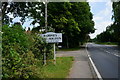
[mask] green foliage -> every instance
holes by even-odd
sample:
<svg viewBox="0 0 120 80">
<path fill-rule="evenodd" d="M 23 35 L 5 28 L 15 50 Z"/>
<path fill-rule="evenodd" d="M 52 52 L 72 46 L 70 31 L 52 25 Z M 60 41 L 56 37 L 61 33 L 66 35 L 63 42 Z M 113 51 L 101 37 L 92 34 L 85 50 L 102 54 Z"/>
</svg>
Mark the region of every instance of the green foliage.
<svg viewBox="0 0 120 80">
<path fill-rule="evenodd" d="M 6 78 L 20 78 L 18 77 L 22 75 L 19 75 L 23 72 L 19 70 L 21 69 L 19 68 L 22 68 L 24 64 L 23 65 L 22 59 L 20 55 L 24 55 L 22 54 L 27 53 L 29 45 L 29 43 L 26 35 L 22 29 L 22 27 L 20 26 L 14 26 L 10 27 L 7 25 L 2 27 L 3 33 L 3 37 L 2 35 L 3 39 L 2 40 L 3 44 L 2 49 L 3 49 L 2 53 L 3 61 L 3 79 Z"/>
<path fill-rule="evenodd" d="M 6 24 L 10 24 L 10 21 L 11 23 L 14 18 L 19 16 L 20 18 L 21 16 L 21 22 L 24 23 L 26 18 L 28 17 L 33 18 L 31 17 L 36 17 L 36 19 L 34 19 L 33 24 L 37 23 L 41 23 L 43 21 L 43 17 L 39 15 L 41 15 L 41 13 L 36 11 L 42 8 L 43 8 L 45 7 L 40 5 L 45 5 L 41 2 L 19 2 L 21 3 L 15 2 L 2 2 L 2 23 L 6 25 Z M 13 18 L 11 18 L 8 16 L 7 15 L 8 13 L 12 13 L 13 14 Z M 41 17 L 41 21 L 37 19 L 40 19 Z M 10 5 L 9 6 L 9 7 L 6 6 Z M 35 0 L 37 1 L 39 0 Z"/>
<path fill-rule="evenodd" d="M 2 32 L 0 32 L 0 52 L 3 52 L 2 51 Z M 1 54 L 2 53 L 0 53 L 0 54 Z"/>
<path fill-rule="evenodd" d="M 40 60 L 43 60 L 43 56 L 45 52 L 46 53 L 47 59 L 53 59 L 53 44 L 50 44 L 46 43 L 45 39 L 41 38 L 40 35 L 34 35 L 33 40 L 34 38 L 34 43 L 32 44 L 32 48 L 31 49 L 34 55 L 36 56 L 34 57 Z"/>
<path fill-rule="evenodd" d="M 38 58 L 38 59 L 43 60 L 43 55 L 45 51 L 46 45 L 48 44 L 45 42 L 45 40 L 43 40 L 43 38 L 41 38 L 40 36 L 37 36 L 38 35 L 34 36 L 34 42 L 32 46 L 32 51 L 33 51 L 33 53 L 35 55 L 35 58 Z M 39 58 L 42 58 L 42 59 Z M 41 57 L 42 56 L 42 57 Z"/>
<path fill-rule="evenodd" d="M 64 48 L 58 50 L 60 51 L 73 51 L 80 50 L 80 47 L 76 47 L 74 48 Z"/>
<path fill-rule="evenodd" d="M 92 20 L 92 13 L 90 12 L 90 8 L 88 3 L 86 2 L 84 2 L 80 3 L 82 2 L 76 3 L 78 2 L 73 3 L 67 2 L 63 2 L 65 3 L 49 3 L 48 6 L 49 6 L 48 9 L 48 25 L 52 25 L 53 28 L 55 28 L 55 32 L 59 32 L 63 33 L 63 47 L 74 47 L 79 46 L 79 43 L 82 43 L 87 41 L 87 40 L 88 35 L 86 34 L 93 33 L 95 29 L 94 29 L 93 25 L 94 27 L 94 22 Z"/>
<path fill-rule="evenodd" d="M 11 50 L 10 54 L 4 57 L 3 58 L 3 68 L 2 66 L 3 70 L 2 68 L 3 72 L 2 71 L 3 75 L 3 78 L 2 76 L 3 80 L 6 79 L 29 79 L 30 77 L 35 78 L 40 78 L 42 74 L 40 70 L 40 65 L 38 68 L 37 64 L 41 62 L 33 57 L 35 56 L 30 52 L 26 53 L 27 54 L 20 55 L 13 50 Z"/>
<path fill-rule="evenodd" d="M 2 34 L 3 39 L 2 40 L 3 44 L 2 48 L 3 46 L 3 56 L 8 54 L 10 52 L 10 48 L 12 48 L 17 52 L 20 54 L 26 53 L 29 49 L 30 47 L 30 41 L 28 40 L 28 36 L 27 36 L 22 28 L 22 26 L 16 26 L 10 27 L 6 25 L 6 26 L 1 27 L 4 29 L 2 29 L 3 31 L 3 36 Z"/>
<path fill-rule="evenodd" d="M 117 43 L 111 42 L 95 42 L 98 44 L 109 45 L 117 45 Z"/>
<path fill-rule="evenodd" d="M 115 33 L 114 26 L 113 24 L 112 24 L 105 29 L 107 30 L 98 35 L 97 36 L 94 40 L 97 42 L 104 42 L 102 43 L 106 42 L 104 43 L 108 42 L 111 42 L 116 43 L 117 41 Z"/>
<path fill-rule="evenodd" d="M 107 27 L 106 30 L 107 31 L 105 31 L 99 35 L 97 36 L 96 40 L 99 42 L 118 42 L 116 43 L 120 44 L 120 1 L 116 2 L 113 2 L 113 12 L 114 14 L 113 15 L 114 23 Z"/>
<path fill-rule="evenodd" d="M 3 80 L 6 79 L 21 79 L 19 80 L 23 79 L 40 78 L 42 77 L 42 74 L 41 69 L 42 65 L 41 65 L 43 62 L 43 52 L 50 53 L 47 57 L 47 59 L 51 59 L 51 57 L 52 56 L 54 55 L 53 54 L 50 46 L 48 46 L 48 45 L 40 36 L 36 36 L 34 33 L 33 35 L 25 32 L 22 27 L 23 26 L 17 26 L 19 25 L 8 27 L 10 26 L 6 25 L 2 27 L 3 31 L 2 48 L 3 49 L 2 52 L 2 61 L 3 61 L 2 65 L 3 77 L 2 75 Z M 50 56 L 50 54 L 52 55 Z M 53 56 L 52 58 L 53 60 Z"/>
<path fill-rule="evenodd" d="M 56 62 L 57 60 L 56 65 L 50 63 L 42 68 L 43 70 L 43 72 L 45 76 L 45 80 L 49 80 L 49 78 L 61 78 L 60 80 L 64 80 L 64 78 L 66 78 L 68 76 L 70 68 L 72 67 L 73 59 L 74 61 L 73 57 L 57 57 L 56 60 L 57 58 Z M 64 74 L 63 75 L 63 73 L 64 73 Z M 50 79 L 50 80 L 51 80 L 52 79 Z"/>
<path fill-rule="evenodd" d="M 15 53 L 15 51 L 11 49 L 10 53 L 4 57 L 3 55 L 3 66 L 2 64 L 3 68 L 3 78 L 8 78 L 8 77 L 12 78 L 14 76 L 15 78 L 15 76 L 20 74 L 17 72 L 19 70 L 16 70 L 20 68 L 22 63 L 21 64 L 21 59 L 19 55 L 19 53 L 18 55 L 16 51 Z"/>
<path fill-rule="evenodd" d="M 59 32 L 63 33 L 63 40 L 64 40 L 62 45 L 64 46 L 62 47 L 74 47 L 79 46 L 79 43 L 81 43 L 81 44 L 87 41 L 88 35 L 89 33 L 93 33 L 95 31 L 94 26 L 94 22 L 92 20 L 92 13 L 90 11 L 90 7 L 88 3 L 86 2 L 77 2 L 71 3 L 73 2 L 62 2 L 60 3 L 48 3 L 48 26 L 52 26 L 50 27 L 54 28 L 55 32 Z M 32 18 L 34 19 L 32 23 L 34 25 L 36 23 L 37 23 L 41 25 L 33 29 L 33 31 L 37 31 L 38 33 L 39 29 L 40 29 L 45 26 L 45 18 L 44 20 L 45 14 L 45 5 L 41 2 L 42 3 L 32 2 L 24 2 L 20 3 L 12 2 L 14 3 L 10 3 L 10 7 L 8 9 L 7 7 L 8 3 L 3 3 L 3 8 L 2 10 L 3 14 L 3 18 L 7 21 L 12 20 L 10 17 L 10 20 L 6 14 L 8 13 L 11 12 L 14 14 L 14 17 L 19 16 L 23 18 L 21 20 L 24 24 L 25 18 L 26 17 Z M 17 13 L 14 11 L 15 9 L 17 12 Z M 69 43 L 72 41 L 74 43 Z M 7 13 L 5 13 L 6 11 Z M 78 37 L 79 36 L 81 37 Z"/>
<path fill-rule="evenodd" d="M 114 20 L 113 27 L 115 38 L 119 44 L 120 46 L 120 1 L 116 2 L 113 2 L 113 14 L 114 12 L 113 16 Z"/>
</svg>

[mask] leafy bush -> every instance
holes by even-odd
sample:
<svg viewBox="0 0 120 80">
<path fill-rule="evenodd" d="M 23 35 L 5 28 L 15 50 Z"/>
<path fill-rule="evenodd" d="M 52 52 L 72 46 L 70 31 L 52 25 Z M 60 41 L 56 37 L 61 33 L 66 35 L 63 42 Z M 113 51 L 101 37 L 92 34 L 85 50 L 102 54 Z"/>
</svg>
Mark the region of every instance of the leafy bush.
<svg viewBox="0 0 120 80">
<path fill-rule="evenodd" d="M 44 58 L 43 59 L 44 55 L 43 57 L 44 53 L 46 53 L 46 56 L 47 60 L 52 59 L 53 59 L 53 45 L 51 44 L 46 43 L 45 39 L 42 38 L 38 35 L 34 35 L 34 39 L 33 37 L 34 41 L 34 42 L 32 46 L 32 51 L 35 56 L 35 58 L 40 59 L 38 60 L 43 60 Z"/>
<path fill-rule="evenodd" d="M 18 25 L 10 27 L 7 25 L 6 25 L 2 27 L 3 32 L 2 39 L 2 62 L 3 60 L 2 67 L 2 74 L 3 80 L 5 79 L 9 80 L 8 79 L 16 80 L 17 79 L 32 79 L 37 78 L 39 79 L 43 77 L 44 75 L 42 74 L 41 67 L 42 67 L 41 64 L 43 64 L 43 54 L 46 53 L 47 59 L 53 59 L 53 49 L 52 45 L 45 42 L 45 40 L 36 34 L 34 34 L 26 33 L 22 27 L 23 26 L 18 26 Z"/>
<path fill-rule="evenodd" d="M 41 76 L 40 75 L 39 70 L 38 72 L 39 68 L 37 65 L 38 62 L 39 64 L 39 59 L 38 61 L 35 57 L 34 59 L 34 55 L 31 50 L 30 52 L 32 41 L 22 28 L 22 26 L 14 26 L 10 27 L 6 25 L 6 26 L 1 27 L 3 28 L 3 34 L 2 38 L 3 36 L 2 43 L 3 41 L 2 45 L 3 43 L 2 50 L 3 48 L 2 55 L 3 59 L 2 57 L 3 65 L 2 63 L 3 68 L 2 66 L 3 72 L 3 79 L 27 79 L 32 76 L 37 77 Z M 39 74 L 39 76 L 36 75 Z"/>
<path fill-rule="evenodd" d="M 3 44 L 2 42 L 3 46 L 3 55 L 7 55 L 5 54 L 10 52 L 10 48 L 16 49 L 14 50 L 16 51 L 20 54 L 26 53 L 29 49 L 30 47 L 30 42 L 27 35 L 26 35 L 24 30 L 23 30 L 21 26 L 14 26 L 10 27 L 6 25 L 6 26 L 1 27 L 3 28 L 2 31 L 3 29 L 3 33 L 2 37 L 4 38 L 2 40 Z"/>
<path fill-rule="evenodd" d="M 33 56 L 32 52 L 29 52 L 21 56 L 13 50 L 11 50 L 11 54 L 10 52 L 9 56 L 7 56 L 4 58 L 3 59 L 3 80 L 6 79 L 10 79 L 15 80 L 13 79 L 17 80 L 15 79 L 21 79 L 19 80 L 24 79 L 30 79 L 30 77 L 35 78 L 41 78 L 42 76 L 41 70 L 39 69 L 41 69 L 39 65 L 39 67 L 37 66 L 40 61 L 34 58 L 34 54 Z"/>
</svg>

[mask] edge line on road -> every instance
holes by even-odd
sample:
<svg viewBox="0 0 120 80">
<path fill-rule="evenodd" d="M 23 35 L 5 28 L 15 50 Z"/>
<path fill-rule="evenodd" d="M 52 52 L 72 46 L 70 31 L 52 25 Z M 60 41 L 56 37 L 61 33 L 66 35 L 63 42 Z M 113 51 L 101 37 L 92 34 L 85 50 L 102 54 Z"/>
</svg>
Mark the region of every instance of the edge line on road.
<svg viewBox="0 0 120 80">
<path fill-rule="evenodd" d="M 95 71 L 95 73 L 96 73 L 99 80 L 103 80 L 103 79 L 95 65 L 92 59 L 89 54 L 88 50 L 87 49 L 87 43 L 86 46 L 86 51 L 91 64 L 92 64 L 92 66 Z"/>
</svg>

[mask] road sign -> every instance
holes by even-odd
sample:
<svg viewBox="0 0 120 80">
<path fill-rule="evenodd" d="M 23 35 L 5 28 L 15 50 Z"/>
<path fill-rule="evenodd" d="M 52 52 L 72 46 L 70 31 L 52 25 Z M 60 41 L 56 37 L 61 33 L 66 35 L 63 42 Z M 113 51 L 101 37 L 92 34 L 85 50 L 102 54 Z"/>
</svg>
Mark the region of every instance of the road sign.
<svg viewBox="0 0 120 80">
<path fill-rule="evenodd" d="M 42 37 L 46 39 L 46 42 L 51 43 L 58 43 L 62 42 L 62 33 L 60 33 L 48 32 L 49 33 L 41 34 Z"/>
<path fill-rule="evenodd" d="M 56 54 L 55 47 L 55 43 L 59 43 L 62 42 L 62 33 L 56 33 L 52 32 L 48 32 L 44 34 L 41 34 L 42 37 L 46 39 L 46 42 L 51 43 L 53 43 L 54 51 L 54 64 L 56 64 Z M 44 60 L 46 61 L 46 54 L 44 52 L 44 58 L 45 56 Z M 45 63 L 46 63 L 46 62 L 45 61 Z"/>
</svg>

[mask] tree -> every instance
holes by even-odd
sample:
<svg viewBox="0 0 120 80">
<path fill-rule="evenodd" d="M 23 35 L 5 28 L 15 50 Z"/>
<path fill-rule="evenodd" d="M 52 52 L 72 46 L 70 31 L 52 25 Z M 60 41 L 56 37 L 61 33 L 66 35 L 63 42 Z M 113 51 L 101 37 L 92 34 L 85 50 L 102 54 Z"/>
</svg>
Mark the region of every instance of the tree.
<svg viewBox="0 0 120 80">
<path fill-rule="evenodd" d="M 113 8 L 113 18 L 112 16 L 114 23 L 107 27 L 106 31 L 97 36 L 97 41 L 106 42 L 110 41 L 113 42 L 118 42 L 120 45 L 120 1 L 116 2 L 113 2 L 112 6 Z"/>
<path fill-rule="evenodd" d="M 92 20 L 92 13 L 90 12 L 90 8 L 88 3 L 86 2 L 82 2 L 68 3 L 64 2 L 66 3 L 49 3 L 48 6 L 48 23 L 49 27 L 51 24 L 54 29 L 55 27 L 55 32 L 62 32 L 63 34 L 63 46 L 70 47 L 74 47 L 79 46 L 79 42 L 81 43 L 85 42 L 87 38 L 87 34 L 92 33 L 93 33 L 95 29 L 94 28 L 94 22 Z"/>
<path fill-rule="evenodd" d="M 81 44 L 87 41 L 87 37 L 89 33 L 93 33 L 95 31 L 94 26 L 94 22 L 92 20 L 92 13 L 90 11 L 90 7 L 88 3 L 86 2 L 73 2 L 75 3 L 69 2 L 63 2 L 61 3 L 48 3 L 48 26 L 49 26 L 55 29 L 55 32 L 59 32 L 63 33 L 63 46 L 66 47 L 77 47 L 81 42 Z M 29 17 L 34 19 L 35 20 L 31 23 L 34 25 L 35 23 L 39 23 L 41 25 L 39 26 L 33 30 L 38 32 L 41 28 L 45 26 L 44 24 L 45 20 L 44 19 L 45 15 L 45 11 L 44 7 L 45 7 L 43 3 L 29 2 L 20 3 L 20 4 L 16 2 L 15 2 L 8 3 L 3 3 L 3 20 L 7 20 L 2 22 L 6 23 L 10 23 L 6 21 L 11 21 L 13 20 L 6 15 L 6 14 L 10 12 L 15 16 L 13 17 L 18 17 L 16 16 L 22 17 L 21 20 L 23 24 L 25 20 L 25 18 Z M 11 5 L 8 7 L 6 6 Z M 70 42 L 72 41 L 73 43 Z"/>
<path fill-rule="evenodd" d="M 39 15 L 42 15 L 41 8 L 44 8 L 44 6 L 41 6 L 44 4 L 41 2 L 19 2 L 21 3 L 17 2 L 11 2 L 13 1 L 9 2 L 2 2 L 2 20 L 3 24 L 10 24 L 8 23 L 12 22 L 13 19 L 17 17 L 21 17 L 21 19 L 22 25 L 25 21 L 25 19 L 31 17 L 29 18 L 37 17 L 35 18 L 34 19 L 33 24 L 38 23 L 40 23 L 40 20 L 43 21 L 42 18 L 43 20 L 42 16 Z M 8 14 L 12 14 L 13 16 L 14 17 L 9 17 Z"/>
<path fill-rule="evenodd" d="M 119 42 L 120 45 L 120 1 L 116 2 L 113 2 L 113 14 L 114 12 L 113 16 L 114 20 L 114 25 L 113 23 L 114 29 L 113 27 L 116 40 Z"/>
<path fill-rule="evenodd" d="M 114 26 L 113 24 L 112 24 L 105 29 L 107 30 L 101 33 L 102 34 L 97 35 L 96 40 L 98 42 L 115 42 L 116 44 L 117 41 L 115 33 Z"/>
</svg>

